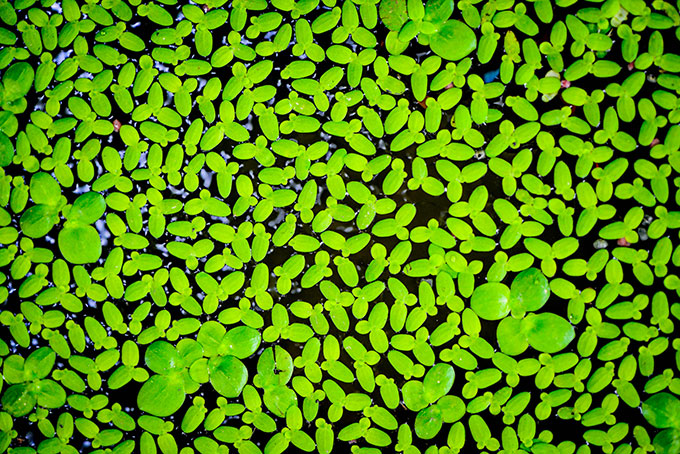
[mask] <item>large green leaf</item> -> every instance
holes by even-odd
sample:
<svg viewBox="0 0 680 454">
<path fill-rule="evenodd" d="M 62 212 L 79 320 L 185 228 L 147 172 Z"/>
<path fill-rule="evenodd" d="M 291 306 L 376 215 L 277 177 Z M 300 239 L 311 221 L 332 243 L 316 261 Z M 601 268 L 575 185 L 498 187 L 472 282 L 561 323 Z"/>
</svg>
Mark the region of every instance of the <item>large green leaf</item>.
<svg viewBox="0 0 680 454">
<path fill-rule="evenodd" d="M 61 188 L 56 180 L 50 175 L 44 172 L 38 172 L 31 177 L 29 188 L 31 197 L 36 204 L 56 205 L 59 201 L 61 194 Z"/>
<path fill-rule="evenodd" d="M 516 276 L 511 285 L 510 300 L 510 306 L 513 311 L 518 310 L 522 313 L 526 311 L 535 311 L 539 309 L 548 301 L 550 294 L 549 284 L 547 279 L 539 269 L 533 267 L 523 271 Z"/>
<path fill-rule="evenodd" d="M 449 20 L 442 26 L 438 32 L 430 36 L 430 47 L 436 54 L 445 59 L 455 61 L 461 60 L 476 49 L 477 39 L 472 29 L 462 22 L 457 20 Z"/>
<path fill-rule="evenodd" d="M 15 152 L 14 144 L 4 132 L 0 131 L 0 167 L 5 167 L 12 163 Z"/>
<path fill-rule="evenodd" d="M 170 416 L 179 410 L 183 404 L 185 399 L 185 392 L 182 378 L 177 376 L 153 375 L 142 386 L 138 394 L 137 403 L 139 409 L 152 415 L 160 417 L 165 417 Z"/>
<path fill-rule="evenodd" d="M 426 399 L 431 403 L 435 402 L 441 397 L 447 394 L 453 385 L 455 374 L 453 367 L 447 364 L 440 363 L 434 365 L 425 376 L 423 382 L 423 386 Z"/>
<path fill-rule="evenodd" d="M 35 73 L 34 68 L 28 63 L 24 62 L 20 62 L 14 64 L 7 69 L 2 80 L 4 87 L 4 102 L 11 102 L 25 96 L 30 89 L 34 79 Z"/>
<path fill-rule="evenodd" d="M 680 429 L 674 428 L 670 428 L 660 432 L 655 436 L 653 441 L 655 452 L 657 454 L 675 454 L 680 452 Z"/>
<path fill-rule="evenodd" d="M 88 192 L 80 196 L 74 201 L 73 205 L 68 213 L 67 218 L 70 221 L 78 222 L 86 224 L 91 224 L 101 218 L 105 211 L 106 207 L 106 203 L 102 195 L 96 192 Z"/>
<path fill-rule="evenodd" d="M 499 283 L 485 283 L 475 289 L 472 295 L 470 304 L 473 311 L 481 318 L 487 320 L 498 320 L 506 316 L 510 311 L 509 300 L 510 294 L 510 290 L 505 284 Z"/>
<path fill-rule="evenodd" d="M 59 220 L 57 212 L 52 206 L 40 204 L 30 208 L 23 213 L 20 219 L 20 226 L 23 233 L 30 238 L 41 238 L 48 234 Z"/>
<path fill-rule="evenodd" d="M 418 437 L 424 439 L 432 439 L 438 434 L 442 427 L 443 423 L 441 412 L 437 405 L 433 405 L 420 411 L 416 416 L 415 425 L 415 432 Z"/>
<path fill-rule="evenodd" d="M 74 264 L 79 264 L 94 263 L 100 258 L 102 250 L 101 241 L 98 232 L 94 227 L 87 225 L 82 225 L 78 226 L 65 228 L 59 233 L 58 240 L 59 249 L 66 260 Z"/>
<path fill-rule="evenodd" d="M 394 31 L 399 31 L 404 24 L 408 19 L 407 7 L 406 0 L 381 0 L 379 7 L 380 18 L 381 18 L 387 28 Z"/>
<path fill-rule="evenodd" d="M 29 390 L 29 385 L 25 384 L 15 384 L 6 389 L 3 393 L 1 402 L 4 410 L 16 417 L 23 416 L 32 411 L 36 403 L 36 397 L 34 393 Z"/>
<path fill-rule="evenodd" d="M 181 359 L 175 347 L 171 344 L 165 341 L 154 341 L 147 349 L 145 355 L 145 363 L 150 370 L 159 374 L 167 374 L 182 368 Z"/>
<path fill-rule="evenodd" d="M 444 22 L 450 17 L 454 9 L 454 0 L 428 0 L 425 7 L 425 20 L 436 23 Z"/>
<path fill-rule="evenodd" d="M 222 324 L 214 320 L 210 320 L 201 325 L 197 338 L 197 340 L 203 348 L 205 355 L 209 357 L 215 356 L 219 353 L 221 344 L 226 332 L 226 330 Z"/>
<path fill-rule="evenodd" d="M 529 344 L 535 349 L 541 352 L 548 353 L 557 353 L 563 349 L 574 339 L 575 335 L 573 326 L 565 319 L 555 314 L 549 313 L 538 314 L 529 314 L 522 322 L 522 331 L 526 333 Z"/>
<path fill-rule="evenodd" d="M 659 429 L 672 428 L 676 428 L 680 429 L 680 399 L 669 393 L 663 391 L 652 396 L 643 403 L 642 408 L 642 412 L 644 416 L 651 425 Z"/>
<path fill-rule="evenodd" d="M 266 406 L 271 412 L 280 417 L 285 417 L 288 410 L 290 408 L 297 405 L 297 395 L 293 390 L 285 386 L 275 386 L 265 390 L 264 397 L 263 399 Z"/>
<path fill-rule="evenodd" d="M 499 348 L 504 353 L 512 356 L 521 354 L 526 350 L 529 344 L 525 333 L 521 332 L 521 327 L 522 321 L 511 317 L 505 317 L 498 325 L 496 333 L 496 336 Z"/>
<path fill-rule="evenodd" d="M 42 407 L 49 408 L 58 408 L 64 405 L 66 401 L 66 393 L 62 386 L 53 380 L 49 379 L 45 379 L 37 382 L 36 387 L 37 404 Z"/>
<path fill-rule="evenodd" d="M 260 332 L 253 328 L 245 326 L 239 326 L 228 331 L 224 339 L 224 343 L 226 344 L 226 353 L 242 359 L 247 358 L 256 352 L 259 347 L 261 340 L 261 336 Z"/>
<path fill-rule="evenodd" d="M 41 347 L 30 354 L 26 359 L 24 366 L 24 372 L 26 380 L 30 380 L 41 379 L 47 377 L 51 371 L 56 361 L 56 354 L 50 347 Z"/>
<path fill-rule="evenodd" d="M 248 372 L 244 364 L 237 358 L 233 356 L 227 356 L 220 358 L 216 358 L 210 361 L 210 383 L 217 392 L 227 398 L 234 398 L 239 396 L 246 384 L 248 376 Z"/>
<path fill-rule="evenodd" d="M 418 411 L 426 407 L 429 403 L 426 397 L 424 387 L 422 382 L 415 380 L 411 380 L 404 385 L 402 389 L 403 400 L 406 407 L 413 411 Z"/>
</svg>

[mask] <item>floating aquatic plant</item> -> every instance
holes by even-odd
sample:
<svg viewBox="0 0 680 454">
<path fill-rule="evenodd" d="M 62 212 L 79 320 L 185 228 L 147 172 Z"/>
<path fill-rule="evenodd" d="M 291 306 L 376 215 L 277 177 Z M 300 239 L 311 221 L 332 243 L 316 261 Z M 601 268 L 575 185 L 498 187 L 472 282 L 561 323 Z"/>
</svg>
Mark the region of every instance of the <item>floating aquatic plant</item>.
<svg viewBox="0 0 680 454">
<path fill-rule="evenodd" d="M 176 453 L 389 452 L 444 454 L 470 451 L 549 454 L 680 452 L 680 344 L 674 328 L 680 317 L 680 208 L 680 54 L 680 4 L 661 0 L 528 0 L 334 0 L 135 1 L 0 0 L 0 453 Z"/>
</svg>

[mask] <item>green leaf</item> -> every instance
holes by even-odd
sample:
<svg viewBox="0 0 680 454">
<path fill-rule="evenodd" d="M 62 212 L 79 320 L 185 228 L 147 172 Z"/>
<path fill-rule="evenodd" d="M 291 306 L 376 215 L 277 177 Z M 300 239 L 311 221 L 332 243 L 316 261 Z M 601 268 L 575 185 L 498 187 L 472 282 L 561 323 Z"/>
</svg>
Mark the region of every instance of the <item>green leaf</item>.
<svg viewBox="0 0 680 454">
<path fill-rule="evenodd" d="M 21 229 L 25 235 L 31 238 L 41 238 L 48 234 L 54 226 L 55 224 L 59 222 L 59 217 L 56 210 L 52 206 L 40 204 L 30 208 L 23 213 L 20 219 L 20 223 Z"/>
<path fill-rule="evenodd" d="M 430 47 L 436 54 L 445 59 L 453 61 L 461 60 L 475 50 L 477 45 L 477 40 L 475 34 L 472 29 L 462 22 L 455 20 L 448 20 L 440 29 L 438 33 L 430 36 Z"/>
<path fill-rule="evenodd" d="M 106 203 L 102 195 L 96 192 L 88 192 L 78 197 L 74 202 L 67 216 L 66 216 L 68 220 L 87 224 L 91 224 L 97 221 L 104 214 L 106 207 Z"/>
<path fill-rule="evenodd" d="M 525 333 L 522 332 L 522 320 L 517 319 L 510 317 L 505 317 L 498 325 L 496 333 L 496 337 L 500 350 L 505 354 L 513 356 L 521 354 L 528 348 L 529 344 Z"/>
<path fill-rule="evenodd" d="M 522 331 L 526 333 L 529 344 L 535 349 L 541 352 L 548 353 L 557 353 L 566 347 L 575 338 L 575 332 L 573 326 L 565 319 L 555 314 L 550 313 L 538 314 L 540 315 L 530 314 L 524 319 L 521 326 Z"/>
<path fill-rule="evenodd" d="M 42 407 L 49 408 L 58 408 L 63 406 L 66 402 L 66 392 L 58 383 L 50 379 L 47 379 L 38 381 L 36 394 L 37 398 L 37 404 Z"/>
<path fill-rule="evenodd" d="M 152 375 L 142 386 L 138 394 L 137 403 L 139 409 L 145 412 L 158 417 L 164 417 L 171 416 L 181 408 L 185 399 L 185 393 L 183 381 L 180 377 L 160 375 Z"/>
<path fill-rule="evenodd" d="M 31 177 L 30 188 L 31 197 L 36 204 L 55 205 L 58 203 L 61 196 L 61 188 L 56 180 L 50 175 L 44 172 L 38 172 Z"/>
<path fill-rule="evenodd" d="M 519 273 L 512 282 L 510 294 L 510 305 L 513 310 L 517 308 L 523 311 L 535 311 L 541 308 L 547 302 L 550 295 L 550 290 L 548 281 L 541 271 L 533 267 Z"/>
<path fill-rule="evenodd" d="M 217 392 L 223 396 L 229 398 L 234 398 L 240 395 L 247 382 L 248 376 L 248 372 L 245 365 L 237 358 L 229 355 L 222 358 L 216 358 L 210 361 L 209 370 L 210 368 L 210 383 Z"/>
<path fill-rule="evenodd" d="M 50 347 L 41 347 L 28 356 L 24 364 L 24 371 L 25 377 L 29 380 L 46 378 L 51 371 L 56 359 L 56 354 Z"/>
<path fill-rule="evenodd" d="M 290 240 L 289 244 L 295 251 L 303 253 L 307 253 L 316 251 L 320 247 L 320 243 L 317 239 L 313 237 L 308 235 L 299 234 Z"/>
<path fill-rule="evenodd" d="M 73 264 L 80 264 L 93 263 L 98 261 L 102 252 L 101 240 L 97 231 L 94 227 L 85 225 L 64 228 L 59 234 L 58 241 L 59 248 L 62 254 L 67 261 Z"/>
<path fill-rule="evenodd" d="M 27 94 L 33 84 L 35 73 L 34 69 L 29 63 L 23 62 L 12 64 L 5 72 L 2 80 L 4 88 L 4 102 L 11 102 L 23 97 Z"/>
<path fill-rule="evenodd" d="M 4 132 L 0 130 L 0 167 L 5 167 L 11 164 L 15 153 L 15 149 L 14 144 Z"/>
<path fill-rule="evenodd" d="M 240 326 L 227 331 L 224 341 L 227 347 L 226 354 L 232 355 L 238 358 L 244 359 L 249 357 L 255 353 L 260 346 L 261 338 L 260 332 L 255 329 L 245 326 Z"/>
<path fill-rule="evenodd" d="M 207 131 L 202 137 L 200 141 L 200 148 L 205 151 L 212 150 L 220 144 L 224 138 L 224 132 L 220 127 L 216 126 L 211 126 Z"/>
<path fill-rule="evenodd" d="M 680 429 L 666 429 L 657 434 L 654 438 L 654 449 L 657 454 L 671 454 L 680 452 Z"/>
<path fill-rule="evenodd" d="M 433 438 L 438 434 L 442 427 L 443 423 L 441 411 L 437 405 L 434 405 L 422 410 L 417 414 L 414 427 L 416 434 L 419 438 L 428 440 Z"/>
<path fill-rule="evenodd" d="M 447 364 L 440 363 L 433 366 L 424 377 L 423 383 L 424 393 L 426 398 L 430 403 L 434 403 L 441 397 L 447 394 L 453 385 L 455 374 L 453 367 Z"/>
<path fill-rule="evenodd" d="M 426 407 L 429 403 L 426 397 L 423 384 L 422 382 L 415 380 L 411 380 L 404 385 L 402 389 L 403 400 L 406 407 L 413 411 L 418 411 Z"/>
<path fill-rule="evenodd" d="M 659 429 L 672 428 L 680 429 L 680 399 L 669 393 L 663 391 L 652 396 L 643 403 L 642 408 L 643 415 L 651 425 Z"/>
<path fill-rule="evenodd" d="M 379 11 L 380 17 L 389 30 L 399 31 L 408 19 L 407 7 L 406 0 L 380 0 Z"/>
<path fill-rule="evenodd" d="M 7 412 L 16 417 L 24 416 L 34 409 L 37 399 L 34 393 L 29 390 L 29 386 L 25 384 L 15 384 L 6 389 L 3 393 L 1 402 L 3 407 Z"/>
<path fill-rule="evenodd" d="M 425 15 L 424 20 L 437 23 L 445 21 L 452 15 L 454 8 L 454 0 L 427 0 L 425 7 Z"/>
<path fill-rule="evenodd" d="M 214 320 L 210 320 L 202 324 L 196 339 L 201 345 L 203 347 L 204 355 L 209 357 L 216 356 L 218 353 L 219 348 L 226 333 L 226 330 L 222 324 Z"/>
<path fill-rule="evenodd" d="M 263 399 L 266 406 L 271 412 L 280 417 L 285 417 L 288 409 L 297 405 L 297 397 L 295 392 L 291 389 L 285 386 L 274 386 L 265 390 L 264 397 Z"/>
<path fill-rule="evenodd" d="M 165 341 L 156 341 L 147 348 L 145 355 L 145 363 L 150 370 L 159 374 L 167 374 L 181 368 L 181 359 L 175 347 L 171 344 Z"/>
<path fill-rule="evenodd" d="M 487 320 L 499 320 L 506 316 L 510 311 L 510 306 L 509 302 L 510 294 L 510 290 L 505 284 L 499 283 L 485 283 L 475 289 L 472 295 L 470 303 L 473 311 L 481 318 Z"/>
</svg>

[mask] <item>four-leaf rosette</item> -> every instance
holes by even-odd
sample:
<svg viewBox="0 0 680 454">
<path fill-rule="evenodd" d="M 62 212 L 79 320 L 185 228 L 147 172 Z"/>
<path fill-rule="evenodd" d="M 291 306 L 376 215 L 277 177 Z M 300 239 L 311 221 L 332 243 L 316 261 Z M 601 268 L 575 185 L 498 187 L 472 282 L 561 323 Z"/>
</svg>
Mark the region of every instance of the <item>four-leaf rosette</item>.
<svg viewBox="0 0 680 454">
<path fill-rule="evenodd" d="M 165 341 L 156 341 L 148 346 L 145 355 L 145 363 L 148 369 L 154 372 L 142 386 L 137 397 L 137 402 L 139 409 L 154 416 L 163 417 L 170 416 L 180 409 L 184 402 L 187 393 L 193 393 L 198 389 L 198 385 L 189 374 L 189 367 L 202 356 L 202 347 L 193 339 L 183 339 L 175 346 Z"/>
<path fill-rule="evenodd" d="M 574 328 L 566 319 L 556 314 L 548 312 L 536 314 L 548 301 L 550 294 L 550 286 L 547 279 L 539 269 L 531 267 L 517 274 L 510 287 L 500 282 L 486 283 L 476 288 L 470 300 L 470 306 L 480 318 L 491 321 L 500 320 L 497 327 L 496 336 L 500 350 L 509 355 L 520 355 L 530 346 L 539 352 L 556 353 L 565 348 L 575 337 Z"/>
<path fill-rule="evenodd" d="M 52 176 L 44 172 L 38 172 L 31 177 L 29 188 L 30 197 L 35 204 L 24 212 L 20 219 L 20 225 L 24 234 L 31 238 L 41 238 L 49 234 L 52 230 L 61 220 L 61 215 L 66 219 L 58 235 L 58 243 L 60 251 L 66 260 L 75 265 L 94 263 L 101 257 L 102 251 L 101 241 L 99 233 L 92 225 L 101 218 L 106 209 L 106 203 L 102 195 L 96 192 L 88 192 L 77 197 L 72 205 L 67 204 L 66 198 L 62 194 L 61 186 Z"/>
<path fill-rule="evenodd" d="M 261 334 L 256 330 L 246 326 L 238 326 L 227 331 L 222 324 L 216 321 L 208 321 L 201 326 L 196 340 L 186 338 L 179 341 L 176 346 L 166 341 L 155 341 L 146 348 L 145 363 L 147 368 L 154 373 L 145 382 L 140 389 L 137 400 L 140 410 L 155 416 L 164 417 L 174 415 L 183 406 L 187 394 L 195 393 L 202 384 L 208 383 L 218 393 L 227 398 L 239 397 L 248 380 L 248 370 L 241 360 L 250 357 L 258 350 L 261 340 Z"/>
<path fill-rule="evenodd" d="M 66 401 L 66 393 L 62 386 L 48 377 L 56 361 L 56 354 L 50 347 L 41 347 L 32 353 L 25 359 L 18 355 L 12 355 L 5 360 L 2 371 L 4 380 L 11 385 L 3 392 L 2 399 L 3 409 L 15 417 L 23 416 L 33 411 L 36 405 L 49 409 L 58 408 L 64 405 Z"/>
<path fill-rule="evenodd" d="M 221 323 L 214 321 L 208 321 L 201 326 L 197 339 L 202 348 L 205 357 L 195 363 L 191 370 L 191 376 L 202 383 L 208 380 L 214 389 L 221 395 L 227 398 L 233 398 L 238 397 L 246 384 L 248 379 L 248 370 L 241 360 L 250 357 L 258 350 L 261 340 L 261 333 L 252 327 L 240 326 L 227 330 Z"/>
<path fill-rule="evenodd" d="M 425 375 L 423 381 L 415 380 L 408 381 L 402 389 L 404 403 L 409 410 L 418 412 L 415 422 L 415 431 L 418 437 L 425 439 L 432 439 L 438 434 L 444 423 L 453 423 L 462 417 L 465 412 L 465 405 L 459 397 L 448 394 L 454 384 L 455 372 L 451 364 L 439 363 L 432 366 Z"/>
</svg>

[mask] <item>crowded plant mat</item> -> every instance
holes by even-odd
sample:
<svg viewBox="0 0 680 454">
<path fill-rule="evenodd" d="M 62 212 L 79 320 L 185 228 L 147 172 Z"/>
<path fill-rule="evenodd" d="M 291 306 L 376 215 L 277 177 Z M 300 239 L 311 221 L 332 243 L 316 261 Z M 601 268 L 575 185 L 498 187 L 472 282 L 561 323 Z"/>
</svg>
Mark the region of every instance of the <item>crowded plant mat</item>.
<svg viewBox="0 0 680 454">
<path fill-rule="evenodd" d="M 680 452 L 680 341 L 674 328 L 679 319 L 680 121 L 680 4 L 661 0 L 489 0 L 329 0 L 87 1 L 0 1 L 0 354 L 1 366 L 0 453 L 131 453 L 434 453 L 483 452 L 554 454 Z"/>
</svg>

